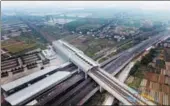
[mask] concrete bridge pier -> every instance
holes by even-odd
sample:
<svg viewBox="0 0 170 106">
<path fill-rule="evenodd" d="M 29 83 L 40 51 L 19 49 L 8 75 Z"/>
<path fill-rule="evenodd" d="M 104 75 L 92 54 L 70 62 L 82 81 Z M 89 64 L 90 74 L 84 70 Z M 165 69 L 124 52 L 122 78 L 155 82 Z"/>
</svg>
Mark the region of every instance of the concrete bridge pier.
<svg viewBox="0 0 170 106">
<path fill-rule="evenodd" d="M 79 67 L 78 68 L 78 73 L 80 73 L 80 71 L 81 71 Z"/>
<path fill-rule="evenodd" d="M 100 90 L 99 88 L 100 92 L 101 93 L 105 90 L 100 86 Z"/>
<path fill-rule="evenodd" d="M 85 73 L 85 79 L 89 78 L 88 77 L 87 73 Z"/>
</svg>

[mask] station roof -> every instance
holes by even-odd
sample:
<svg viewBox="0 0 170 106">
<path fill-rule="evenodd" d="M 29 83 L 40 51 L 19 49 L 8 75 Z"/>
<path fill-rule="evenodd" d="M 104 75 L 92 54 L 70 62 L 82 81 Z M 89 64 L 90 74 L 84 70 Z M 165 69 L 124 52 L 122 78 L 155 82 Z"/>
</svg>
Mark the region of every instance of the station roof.
<svg viewBox="0 0 170 106">
<path fill-rule="evenodd" d="M 2 85 L 1 87 L 4 91 L 8 92 L 8 91 L 13 89 L 19 86 L 29 82 L 30 81 L 34 79 L 47 74 L 52 71 L 53 71 L 58 68 L 60 67 L 58 66 L 52 66 L 48 67 L 42 70 L 31 74 L 27 76 L 21 78 L 13 81 L 9 83 Z"/>
<path fill-rule="evenodd" d="M 53 41 L 53 45 L 55 49 L 57 49 L 58 52 L 60 52 L 66 56 L 69 57 L 70 54 L 71 56 L 71 51 L 65 48 L 59 41 L 55 41 L 54 43 Z"/>
<path fill-rule="evenodd" d="M 79 54 L 80 58 L 81 57 L 94 66 L 98 66 L 100 64 L 98 64 L 93 60 L 86 55 L 84 54 Z"/>
<path fill-rule="evenodd" d="M 58 41 L 65 45 L 68 49 L 70 49 L 75 52 L 75 53 L 86 61 L 93 65 L 93 66 L 97 66 L 98 64 L 93 60 L 86 55 L 80 50 L 76 48 L 68 43 L 61 40 Z"/>
<path fill-rule="evenodd" d="M 59 83 L 63 80 L 70 76 L 72 74 L 69 72 L 60 71 L 58 72 L 57 72 L 39 81 L 38 82 L 33 84 L 28 87 L 17 92 L 12 95 L 7 97 L 8 98 L 5 98 L 6 101 L 12 105 L 17 105 L 28 102 L 28 99 L 29 101 L 31 97 L 32 98 L 36 96 L 46 90 L 50 88 L 48 87 L 51 87 Z"/>
<path fill-rule="evenodd" d="M 86 72 L 88 72 L 93 66 L 90 65 L 84 61 L 79 57 L 75 55 L 72 55 L 70 59 L 73 63 L 77 65 L 80 69 Z"/>
<path fill-rule="evenodd" d="M 65 45 L 66 46 L 68 46 L 66 47 L 70 49 L 71 47 L 72 51 L 79 53 L 83 53 L 82 54 L 84 53 L 82 51 L 78 49 L 66 42 L 61 40 L 59 40 L 59 42 Z"/>
<path fill-rule="evenodd" d="M 61 52 L 63 52 L 61 53 L 68 57 L 71 61 L 72 62 L 76 65 L 82 70 L 86 72 L 93 67 L 94 66 L 92 66 L 85 61 L 83 60 L 85 59 L 83 59 L 74 52 L 68 48 L 63 45 L 60 41 L 58 41 L 54 43 L 54 47 L 60 51 Z"/>
</svg>

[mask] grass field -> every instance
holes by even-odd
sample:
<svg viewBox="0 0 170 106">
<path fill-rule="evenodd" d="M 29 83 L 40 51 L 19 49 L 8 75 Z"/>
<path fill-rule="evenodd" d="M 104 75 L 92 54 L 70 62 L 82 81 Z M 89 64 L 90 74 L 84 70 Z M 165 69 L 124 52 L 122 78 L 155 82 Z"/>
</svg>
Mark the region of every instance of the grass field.
<svg viewBox="0 0 170 106">
<path fill-rule="evenodd" d="M 28 49 L 38 48 L 45 49 L 45 44 L 44 44 L 39 41 L 34 36 L 30 35 L 21 35 L 23 36 L 14 37 L 8 40 L 1 42 L 1 48 L 5 49 L 9 52 L 13 54 L 21 52 Z"/>
<path fill-rule="evenodd" d="M 4 41 L 0 44 L 2 44 L 1 48 L 5 49 L 11 53 L 17 53 L 23 51 L 23 50 L 32 48 L 36 46 L 36 43 L 30 42 L 30 43 L 22 41 L 11 39 Z"/>
<path fill-rule="evenodd" d="M 84 29 L 89 30 L 93 28 L 96 28 L 102 25 L 103 24 L 104 24 L 108 21 L 106 19 L 102 18 L 85 18 L 87 19 L 83 18 L 85 19 L 79 19 L 75 21 L 73 21 L 69 23 L 65 24 L 65 28 L 69 30 L 70 31 L 76 31 L 80 29 Z"/>
<path fill-rule="evenodd" d="M 120 52 L 128 49 L 132 47 L 133 45 L 134 47 L 133 41 L 131 41 L 121 46 L 118 50 Z"/>
<path fill-rule="evenodd" d="M 101 63 L 108 59 L 107 57 L 104 57 L 100 59 L 99 62 L 100 63 Z"/>
<path fill-rule="evenodd" d="M 127 85 L 135 89 L 138 89 L 142 80 L 141 78 L 138 78 L 136 76 L 132 83 L 131 83 Z"/>
<path fill-rule="evenodd" d="M 82 36 L 80 37 L 75 37 L 75 39 L 70 39 L 72 40 L 67 39 L 68 42 L 72 44 L 76 47 L 81 50 L 87 55 L 90 57 L 96 56 L 95 55 L 95 53 L 99 52 L 99 51 L 104 49 L 107 48 L 113 48 L 115 46 L 115 42 L 113 41 L 111 41 L 107 39 L 101 39 L 90 36 Z"/>
<path fill-rule="evenodd" d="M 36 44 L 23 44 L 25 43 L 21 44 L 17 43 L 18 44 L 11 45 L 7 47 L 4 47 L 5 49 L 12 53 L 17 53 L 23 51 L 23 50 L 32 48 L 36 46 Z M 2 48 L 3 48 L 3 47 L 2 46 Z"/>
</svg>

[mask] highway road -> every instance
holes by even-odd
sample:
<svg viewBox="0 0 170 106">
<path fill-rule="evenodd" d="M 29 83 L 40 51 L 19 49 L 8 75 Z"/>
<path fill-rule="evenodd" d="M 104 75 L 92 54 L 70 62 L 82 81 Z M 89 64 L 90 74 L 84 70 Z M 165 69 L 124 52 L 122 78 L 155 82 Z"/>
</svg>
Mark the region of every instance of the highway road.
<svg viewBox="0 0 170 106">
<path fill-rule="evenodd" d="M 166 35 L 164 33 L 162 34 L 160 34 L 156 36 L 151 37 L 153 38 L 148 39 L 137 45 L 132 48 L 129 49 L 117 55 L 119 56 L 113 61 L 106 65 L 105 66 L 103 69 L 107 71 L 109 73 L 115 75 L 130 61 L 134 58 L 132 57 L 134 57 L 149 47 L 160 40 L 164 39 L 164 37 L 167 37 L 162 35 Z"/>
</svg>

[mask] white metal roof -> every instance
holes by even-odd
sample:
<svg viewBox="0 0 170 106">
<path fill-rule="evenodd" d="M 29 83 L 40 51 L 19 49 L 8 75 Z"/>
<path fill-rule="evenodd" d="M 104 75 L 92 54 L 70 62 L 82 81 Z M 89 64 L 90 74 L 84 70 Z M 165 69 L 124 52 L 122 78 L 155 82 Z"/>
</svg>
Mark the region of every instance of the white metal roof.
<svg viewBox="0 0 170 106">
<path fill-rule="evenodd" d="M 57 72 L 47 77 L 32 85 L 31 85 L 28 87 L 24 89 L 19 91 L 19 92 L 14 93 L 13 95 L 9 96 L 6 98 L 4 99 L 12 105 L 17 105 L 23 102 L 24 101 L 28 101 L 29 98 L 33 98 L 36 94 L 37 95 L 48 88 L 53 86 L 58 83 L 70 76 L 72 74 L 69 72 L 68 72 L 61 71 Z"/>
<path fill-rule="evenodd" d="M 71 55 L 71 50 L 70 52 L 67 48 L 66 50 L 65 47 L 58 41 L 54 42 L 53 41 L 54 48 L 57 49 L 58 53 L 60 50 L 61 53 L 68 57 L 69 55 L 70 53 Z"/>
<path fill-rule="evenodd" d="M 30 81 L 36 78 L 44 75 L 50 72 L 55 70 L 56 69 L 60 67 L 61 66 L 51 66 L 49 67 L 48 67 L 40 71 L 33 73 L 29 75 L 16 80 L 9 83 L 5 84 L 1 86 L 2 89 L 7 92 L 8 91 L 15 88 L 16 87 L 17 87 Z"/>
<path fill-rule="evenodd" d="M 75 52 L 85 54 L 83 52 L 75 47 L 64 41 L 60 40 L 58 41 L 63 44 L 74 51 Z"/>
<path fill-rule="evenodd" d="M 86 72 L 93 67 L 94 66 L 92 66 L 86 62 L 77 55 L 75 54 L 76 53 L 67 48 L 62 44 L 61 45 L 60 41 L 56 41 L 58 42 L 54 43 L 54 47 L 58 50 L 63 54 L 68 57 L 71 61 L 72 62 L 75 64 L 81 69 Z"/>
<path fill-rule="evenodd" d="M 73 63 L 77 65 L 80 69 L 86 72 L 87 72 L 94 66 L 92 66 L 85 62 L 79 57 L 78 56 L 73 54 L 70 59 Z"/>
<path fill-rule="evenodd" d="M 93 60 L 87 56 L 80 50 L 73 46 L 68 43 L 61 40 L 58 41 L 60 42 L 66 46 L 68 46 L 66 47 L 72 50 L 79 56 L 94 66 L 98 66 L 100 64 L 98 64 Z"/>
<path fill-rule="evenodd" d="M 84 59 L 88 62 L 94 66 L 98 66 L 100 65 L 93 60 L 84 54 L 78 54 L 80 57 Z"/>
</svg>

